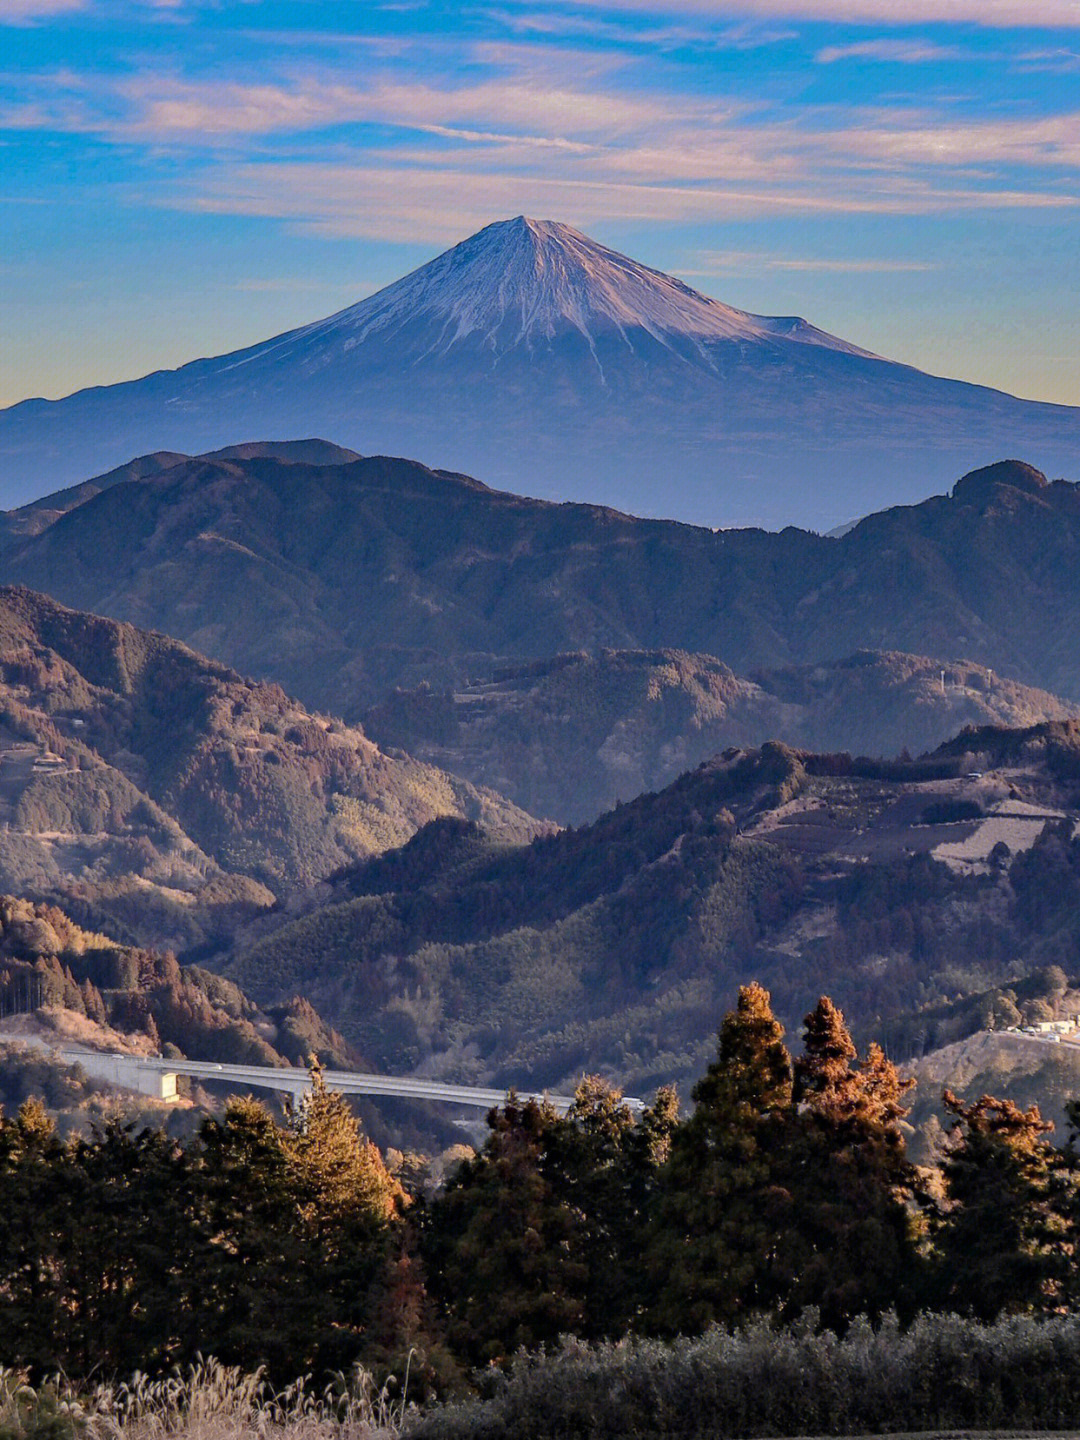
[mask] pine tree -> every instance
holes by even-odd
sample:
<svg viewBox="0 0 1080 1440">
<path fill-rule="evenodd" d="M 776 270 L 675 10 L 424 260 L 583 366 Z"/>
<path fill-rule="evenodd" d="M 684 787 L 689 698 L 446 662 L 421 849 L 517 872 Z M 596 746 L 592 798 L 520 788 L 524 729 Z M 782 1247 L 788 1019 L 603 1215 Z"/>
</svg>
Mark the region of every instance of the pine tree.
<svg viewBox="0 0 1080 1440">
<path fill-rule="evenodd" d="M 647 1260 L 655 1295 L 648 1319 L 650 1327 L 666 1333 L 698 1330 L 770 1307 L 776 1298 L 778 1246 L 787 1223 L 789 1200 L 781 1178 L 782 1145 L 792 1100 L 791 1062 L 767 991 L 755 983 L 740 989 L 736 1009 L 726 1015 L 720 1031 L 717 1058 L 693 1091 L 694 1113 L 672 1134 L 669 1158 L 662 1171 Z"/>
</svg>

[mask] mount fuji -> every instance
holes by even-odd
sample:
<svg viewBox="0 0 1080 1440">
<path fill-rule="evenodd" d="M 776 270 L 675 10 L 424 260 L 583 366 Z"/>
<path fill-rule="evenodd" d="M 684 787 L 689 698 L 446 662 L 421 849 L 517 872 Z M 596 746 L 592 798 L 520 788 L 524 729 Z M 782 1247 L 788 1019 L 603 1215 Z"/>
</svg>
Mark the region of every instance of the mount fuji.
<svg viewBox="0 0 1080 1440">
<path fill-rule="evenodd" d="M 588 500 L 626 510 L 718 526 L 792 524 L 823 530 L 868 510 L 922 499 L 961 472 L 1008 454 L 1025 454 L 1050 473 L 1080 474 L 1080 409 L 1026 401 L 885 360 L 793 317 L 765 317 L 734 309 L 557 223 L 519 217 L 490 225 L 399 281 L 330 317 L 240 351 L 54 401 L 30 399 L 0 412 L 0 479 L 4 504 L 15 505 L 152 451 L 203 452 L 245 439 L 276 440 L 317 433 L 367 454 L 399 454 L 478 476 L 489 484 L 542 498 Z"/>
</svg>

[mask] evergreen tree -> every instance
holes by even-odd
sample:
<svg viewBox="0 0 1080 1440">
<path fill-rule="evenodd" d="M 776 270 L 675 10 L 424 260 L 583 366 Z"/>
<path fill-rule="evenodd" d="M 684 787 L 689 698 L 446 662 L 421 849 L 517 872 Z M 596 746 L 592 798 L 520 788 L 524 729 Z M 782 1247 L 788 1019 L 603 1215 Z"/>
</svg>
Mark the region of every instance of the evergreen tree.
<svg viewBox="0 0 1080 1440">
<path fill-rule="evenodd" d="M 569 1113 L 547 1129 L 540 1164 L 554 1197 L 573 1212 L 573 1226 L 569 1240 L 570 1264 L 567 1284 L 575 1274 L 582 1277 L 582 1311 L 578 1334 L 590 1339 L 623 1335 L 646 1300 L 639 1254 L 657 1173 L 668 1149 L 678 1103 L 672 1091 L 663 1091 L 637 1124 L 618 1091 L 596 1076 L 582 1079 Z"/>
<path fill-rule="evenodd" d="M 327 1089 L 317 1064 L 312 1069 L 312 1088 L 283 1127 L 251 1099 L 231 1102 L 223 1123 L 208 1121 L 202 1131 L 203 1181 L 216 1244 L 212 1272 L 223 1359 L 249 1366 L 267 1364 L 276 1377 L 346 1368 L 364 1351 L 366 1332 L 381 1304 L 394 1244 L 392 1233 L 405 1197 L 386 1169 L 376 1148 L 364 1137 L 344 1097 Z M 385 1350 L 393 1346 L 384 1323 L 379 1345 Z"/>
<path fill-rule="evenodd" d="M 28 1100 L 11 1120 L 0 1114 L 0 1334 L 6 1338 L 1 1363 L 23 1365 L 39 1373 L 57 1368 L 56 1338 L 62 1324 L 59 1303 L 49 1271 L 49 1255 L 59 1217 L 56 1213 L 51 1173 L 64 1155 L 64 1148 L 40 1101 Z"/>
<path fill-rule="evenodd" d="M 111 1125 L 89 1137 L 62 1144 L 39 1104 L 28 1101 L 14 1122 L 0 1122 L 0 1315 L 9 1347 L 4 1357 L 40 1372 L 62 1369 L 75 1376 L 102 1370 L 160 1369 L 194 1354 L 200 1339 L 192 1323 L 204 1242 L 194 1210 L 187 1157 L 162 1132 Z"/>
<path fill-rule="evenodd" d="M 805 1020 L 804 1050 L 795 1063 L 795 1109 L 791 1114 L 786 1159 L 792 1209 L 786 1246 L 787 1306 L 793 1312 L 814 1305 L 829 1328 L 843 1329 L 857 1313 L 877 1316 L 891 1308 L 912 1310 L 918 1266 L 913 1198 L 914 1172 L 907 1160 L 902 1123 L 908 1111 L 903 1098 L 913 1082 L 901 1079 L 878 1045 L 872 1045 L 861 1065 L 841 1012 L 824 996 Z"/>
<path fill-rule="evenodd" d="M 1063 1200 L 1061 1155 L 1045 1142 L 1053 1124 L 1043 1120 L 1036 1105 L 1023 1111 L 1011 1101 L 984 1096 L 966 1107 L 953 1093 L 945 1092 L 945 1107 L 955 1116 L 944 1164 L 945 1201 L 936 1218 L 935 1241 L 938 1304 L 989 1322 L 999 1314 L 1051 1310 L 1060 1306 L 1065 1272 L 1064 1244 L 1067 1238 Z"/>
<path fill-rule="evenodd" d="M 401 1187 L 390 1175 L 377 1148 L 363 1134 L 344 1096 L 327 1089 L 319 1062 L 313 1058 L 310 1071 L 311 1087 L 290 1117 L 285 1144 L 302 1195 L 301 1208 L 303 1219 L 324 1252 L 334 1247 L 345 1234 L 353 1236 L 362 1229 L 374 1234 L 399 1215 L 406 1198 Z"/>
<path fill-rule="evenodd" d="M 205 1257 L 202 1303 L 207 1339 L 204 1346 L 225 1362 L 253 1369 L 264 1363 L 276 1377 L 299 1373 L 314 1364 L 322 1295 L 312 1257 L 300 1224 L 302 1196 L 287 1148 L 285 1133 L 264 1106 L 250 1098 L 230 1100 L 222 1120 L 207 1118 L 200 1131 L 202 1195 L 213 1243 Z"/>
<path fill-rule="evenodd" d="M 588 1270 L 577 1246 L 575 1208 L 555 1189 L 542 1163 L 550 1132 L 560 1121 L 552 1108 L 532 1100 L 521 1103 L 512 1091 L 504 1105 L 488 1113 L 489 1135 L 482 1152 L 462 1165 L 432 1207 L 425 1233 L 425 1256 L 431 1283 L 447 1316 L 449 1337 L 454 1350 L 474 1365 L 503 1360 L 518 1349 L 554 1341 L 562 1333 L 576 1333 L 583 1323 Z"/>
<path fill-rule="evenodd" d="M 726 1015 L 720 1030 L 717 1059 L 693 1091 L 694 1113 L 671 1136 L 670 1154 L 661 1176 L 647 1259 L 655 1297 L 647 1323 L 663 1333 L 699 1330 L 714 1322 L 731 1322 L 750 1312 L 768 1308 L 777 1299 L 777 1252 L 791 1205 L 782 1178 L 782 1148 L 792 1100 L 791 1062 L 767 991 L 755 983 L 740 989 L 736 1009 Z"/>
</svg>

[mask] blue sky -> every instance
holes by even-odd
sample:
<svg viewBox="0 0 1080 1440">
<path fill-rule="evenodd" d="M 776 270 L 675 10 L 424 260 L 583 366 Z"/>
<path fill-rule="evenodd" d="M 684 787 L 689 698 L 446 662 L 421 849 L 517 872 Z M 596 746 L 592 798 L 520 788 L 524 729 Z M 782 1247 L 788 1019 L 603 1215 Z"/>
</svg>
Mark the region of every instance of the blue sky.
<svg viewBox="0 0 1080 1440">
<path fill-rule="evenodd" d="M 670 0 L 506 0 L 343 3 L 326 0 L 0 0 L 0 288 L 0 404 L 130 377 L 241 346 L 346 306 L 490 221 L 519 213 L 565 221 L 732 304 L 765 314 L 796 314 L 888 357 L 1033 397 L 1080 405 L 1080 0 L 749 0 L 725 6 Z"/>
</svg>

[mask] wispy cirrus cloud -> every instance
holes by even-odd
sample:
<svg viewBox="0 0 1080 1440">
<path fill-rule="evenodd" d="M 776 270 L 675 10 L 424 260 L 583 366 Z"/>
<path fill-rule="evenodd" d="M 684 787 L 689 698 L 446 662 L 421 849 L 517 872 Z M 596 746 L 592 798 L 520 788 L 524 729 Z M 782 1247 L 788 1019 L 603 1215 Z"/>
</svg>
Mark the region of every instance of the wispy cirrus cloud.
<svg viewBox="0 0 1080 1440">
<path fill-rule="evenodd" d="M 0 25 L 29 25 L 41 20 L 45 20 L 86 8 L 90 0 L 3 0 L 0 4 Z"/>
<path fill-rule="evenodd" d="M 1028 189 L 936 188 L 909 182 L 889 190 L 836 183 L 827 189 L 816 183 L 771 188 L 763 184 L 649 182 L 633 178 L 569 177 L 562 174 L 485 172 L 446 163 L 444 157 L 413 155 L 409 167 L 388 168 L 361 163 L 318 164 L 271 161 L 222 167 L 192 188 L 186 200 L 172 194 L 166 203 L 204 213 L 265 217 L 289 222 L 300 232 L 331 238 L 363 238 L 401 242 L 422 236 L 433 243 L 449 243 L 494 218 L 522 212 L 567 221 L 586 229 L 601 222 L 693 223 L 790 217 L 922 215 L 992 209 L 1003 210 L 1071 209 L 1080 204 L 1078 197 Z"/>
<path fill-rule="evenodd" d="M 1022 73 L 1069 74 L 1080 72 L 1080 49 L 1063 47 L 1057 47 L 1048 49 L 1034 49 L 1021 52 L 1014 59 L 1014 67 Z"/>
<path fill-rule="evenodd" d="M 374 82 L 366 86 L 315 74 L 284 83 L 253 84 L 210 78 L 191 81 L 151 74 L 112 80 L 59 73 L 36 77 L 29 97 L 0 110 L 0 126 L 95 132 L 109 139 L 199 146 L 274 135 L 292 135 L 344 126 L 376 126 L 435 134 L 476 144 L 498 143 L 564 150 L 614 149 L 631 136 L 669 132 L 673 126 L 718 125 L 744 108 L 732 102 L 688 99 L 676 103 L 667 95 L 634 94 L 556 82 L 544 73 L 519 73 L 457 86 L 438 86 L 422 80 Z"/>
<path fill-rule="evenodd" d="M 701 278 L 770 272 L 854 274 L 923 273 L 941 268 L 933 262 L 884 258 L 828 258 L 808 256 L 793 257 L 754 251 L 701 251 L 691 262 L 692 268 L 681 267 L 680 275 Z"/>
<path fill-rule="evenodd" d="M 905 27 L 928 25 L 969 25 L 987 28 L 1080 28 L 1080 6 L 1076 0 L 728 0 L 723 11 L 725 21 L 738 16 L 847 24 L 872 24 Z M 589 8 L 610 13 L 660 13 L 687 16 L 716 15 L 708 0 L 566 0 L 577 9 Z"/>
<path fill-rule="evenodd" d="M 890 38 L 882 38 L 824 47 L 815 54 L 817 63 L 828 64 L 846 60 L 867 60 L 891 63 L 915 64 L 948 62 L 965 58 L 965 52 L 961 47 L 943 45 L 927 40 L 906 40 Z"/>
<path fill-rule="evenodd" d="M 690 45 L 719 50 L 746 51 L 758 49 L 796 38 L 798 32 L 790 26 L 764 25 L 756 22 L 719 20 L 701 7 L 688 7 L 686 20 L 670 15 L 636 16 L 634 25 L 628 25 L 626 13 L 608 18 L 597 10 L 575 14 L 556 9 L 530 8 L 491 10 L 488 16 L 514 33 L 542 38 L 559 44 L 581 40 L 621 45 L 648 46 L 661 50 Z"/>
</svg>

